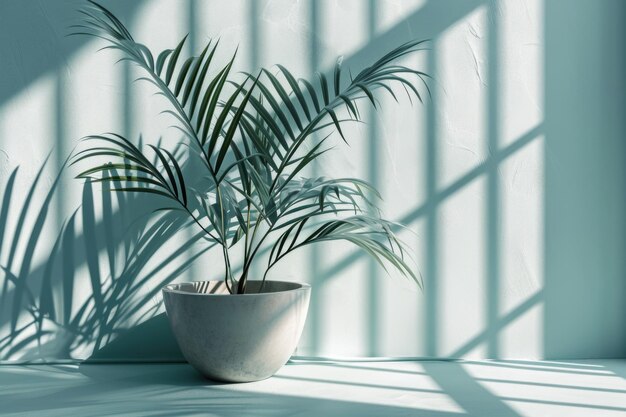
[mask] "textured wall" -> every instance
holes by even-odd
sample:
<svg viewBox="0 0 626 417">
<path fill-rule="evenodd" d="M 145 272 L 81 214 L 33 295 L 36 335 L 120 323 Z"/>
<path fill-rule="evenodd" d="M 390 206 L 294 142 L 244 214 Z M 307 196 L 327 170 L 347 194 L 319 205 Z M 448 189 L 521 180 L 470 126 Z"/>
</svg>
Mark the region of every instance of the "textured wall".
<svg viewBox="0 0 626 417">
<path fill-rule="evenodd" d="M 342 145 L 319 166 L 319 174 L 359 176 L 374 183 L 382 191 L 384 216 L 409 226 L 402 236 L 411 246 L 426 284 L 423 293 L 397 275 L 389 277 L 349 245 L 333 244 L 295 254 L 270 276 L 313 283 L 314 292 L 309 319 L 298 353 L 341 356 L 564 357 L 620 356 L 626 349 L 626 329 L 620 323 L 624 313 L 624 199 L 623 90 L 624 50 L 619 24 L 625 15 L 620 1 L 469 0 L 233 1 L 120 0 L 103 2 L 130 27 L 136 39 L 156 50 L 172 47 L 189 31 L 190 49 L 197 52 L 209 38 L 220 37 L 223 60 L 239 45 L 237 69 L 248 70 L 281 62 L 301 77 L 330 69 L 339 54 L 355 72 L 407 39 L 432 38 L 432 49 L 406 62 L 434 75 L 432 101 L 411 106 L 399 91 L 400 104 L 385 98 L 383 111 L 369 116 L 370 124 L 348 129 L 351 146 Z M 63 161 L 82 135 L 113 131 L 149 141 L 178 139 L 171 120 L 158 113 L 167 106 L 147 85 L 132 82 L 139 73 L 108 52 L 96 52 L 101 42 L 66 36 L 67 26 L 78 21 L 79 0 L 0 2 L 0 192 L 4 194 L 0 211 L 0 292 L 0 360 L 84 358 L 123 360 L 180 358 L 163 317 L 158 290 L 166 282 L 220 277 L 221 259 L 204 245 L 193 227 L 176 233 L 180 218 L 146 221 L 155 200 L 129 198 L 120 202 L 98 188 L 82 187 L 67 170 L 55 181 Z"/>
</svg>

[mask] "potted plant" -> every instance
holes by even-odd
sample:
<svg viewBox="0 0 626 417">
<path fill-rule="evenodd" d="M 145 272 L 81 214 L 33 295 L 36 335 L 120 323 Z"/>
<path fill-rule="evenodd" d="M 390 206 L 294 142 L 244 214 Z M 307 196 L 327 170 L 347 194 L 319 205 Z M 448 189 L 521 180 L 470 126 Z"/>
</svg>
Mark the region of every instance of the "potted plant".
<svg viewBox="0 0 626 417">
<path fill-rule="evenodd" d="M 206 238 L 222 250 L 225 274 L 221 280 L 167 285 L 163 290 L 166 311 L 183 354 L 190 363 L 209 378 L 228 381 L 250 381 L 269 377 L 285 364 L 298 342 L 308 309 L 309 285 L 266 280 L 270 268 L 295 250 L 314 243 L 341 240 L 354 243 L 384 267 L 391 266 L 420 285 L 418 276 L 406 261 L 403 245 L 394 232 L 395 224 L 380 217 L 373 198 L 379 195 L 367 182 L 354 178 L 303 178 L 304 170 L 331 148 L 327 144 L 335 135 L 347 142 L 341 125 L 362 120 L 359 105 L 364 102 L 378 109 L 377 92 L 385 92 L 397 99 L 393 84 L 402 85 L 408 94 L 423 100 L 413 81 L 425 82 L 426 73 L 398 64 L 398 59 L 422 49 L 424 41 L 410 41 L 394 49 L 354 76 L 346 74 L 339 58 L 330 77 L 318 73 L 315 82 L 297 78 L 283 66 L 261 70 L 258 74 L 232 73 L 236 54 L 221 67 L 212 60 L 219 42 L 209 42 L 198 56 L 181 59 L 185 37 L 175 47 L 154 55 L 146 46 L 136 41 L 113 13 L 92 1 L 83 11 L 83 23 L 74 26 L 77 34 L 87 34 L 106 40 L 106 48 L 123 52 L 123 58 L 139 66 L 145 74 L 144 78 L 172 105 L 163 112 L 172 115 L 187 147 L 174 150 L 159 146 L 140 147 L 121 135 L 110 133 L 84 138 L 90 145 L 74 154 L 72 163 L 91 164 L 76 177 L 98 182 L 109 182 L 113 191 L 152 194 L 162 198 L 163 206 L 158 210 L 179 210 L 204 232 Z M 264 275 L 250 279 L 251 265 L 264 247 L 270 248 Z M 191 171 L 185 168 L 193 160 L 201 166 Z M 241 272 L 235 273 L 234 258 L 241 264 Z"/>
</svg>

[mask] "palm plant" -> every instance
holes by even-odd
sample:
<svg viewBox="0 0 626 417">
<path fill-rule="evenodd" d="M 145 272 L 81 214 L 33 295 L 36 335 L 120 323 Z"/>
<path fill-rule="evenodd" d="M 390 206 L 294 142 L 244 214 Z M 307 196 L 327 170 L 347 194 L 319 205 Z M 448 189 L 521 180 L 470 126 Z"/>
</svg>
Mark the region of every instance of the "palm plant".
<svg viewBox="0 0 626 417">
<path fill-rule="evenodd" d="M 214 57 L 219 41 L 210 41 L 198 56 L 181 59 L 186 37 L 174 48 L 165 50 L 155 55 L 144 45 L 135 41 L 123 24 L 107 9 L 92 1 L 82 10 L 83 22 L 74 26 L 76 34 L 95 36 L 108 42 L 104 48 L 122 51 L 122 58 L 140 67 L 145 74 L 141 79 L 154 85 L 158 94 L 164 96 L 171 106 L 163 112 L 173 116 L 190 150 L 182 155 L 160 146 L 137 146 L 127 138 L 113 133 L 89 136 L 84 139 L 95 144 L 74 154 L 73 164 L 88 160 L 91 165 L 77 176 L 98 182 L 109 182 L 113 191 L 156 194 L 168 202 L 160 210 L 181 210 L 204 232 L 206 238 L 221 247 L 225 268 L 225 283 L 230 293 L 245 293 L 251 266 L 265 244 L 271 246 L 262 282 L 271 268 L 295 250 L 319 242 L 345 240 L 361 248 L 385 268 L 390 265 L 420 285 L 420 279 L 407 262 L 404 246 L 395 234 L 396 224 L 381 218 L 372 199 L 381 197 L 367 182 L 354 178 L 302 178 L 308 167 L 329 149 L 329 138 L 336 133 L 346 142 L 343 124 L 362 121 L 359 104 L 366 101 L 376 109 L 380 106 L 376 96 L 382 90 L 398 100 L 392 86 L 398 84 L 421 101 L 421 93 L 411 80 L 422 82 L 427 92 L 426 73 L 395 63 L 401 58 L 423 49 L 424 41 L 410 41 L 394 49 L 354 76 L 345 74 L 340 57 L 331 76 L 318 73 L 315 81 L 298 79 L 283 65 L 261 70 L 256 74 L 233 72 L 236 53 L 221 67 L 214 63 Z M 188 183 L 191 176 L 185 174 L 183 158 L 201 161 L 204 187 L 195 187 Z M 231 259 L 235 250 L 243 252 L 241 273 L 235 277 Z M 103 163 L 103 157 L 116 160 Z"/>
</svg>

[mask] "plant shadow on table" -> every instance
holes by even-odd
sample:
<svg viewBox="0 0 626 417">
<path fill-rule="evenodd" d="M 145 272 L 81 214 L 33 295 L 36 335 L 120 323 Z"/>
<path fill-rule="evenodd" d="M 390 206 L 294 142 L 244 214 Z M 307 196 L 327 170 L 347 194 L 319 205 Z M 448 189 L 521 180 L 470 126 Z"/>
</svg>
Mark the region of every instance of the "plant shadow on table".
<svg viewBox="0 0 626 417">
<path fill-rule="evenodd" d="M 136 413 L 155 415 L 282 416 L 383 416 L 387 417 L 406 416 L 428 417 L 479 416 L 520 417 L 526 415 L 526 406 L 538 415 L 563 415 L 577 408 L 579 415 L 622 415 L 625 409 L 616 406 L 615 399 L 625 391 L 613 385 L 607 386 L 607 380 L 621 380 L 616 373 L 624 374 L 624 361 L 608 361 L 591 364 L 536 361 L 468 361 L 462 362 L 380 363 L 328 363 L 296 365 L 289 365 L 269 380 L 243 384 L 219 384 L 204 379 L 189 366 L 181 364 L 141 364 L 109 365 L 83 364 L 79 366 L 13 367 L 6 367 L 0 374 L 0 391 L 0 402 L 7 404 L 5 412 L 36 412 L 40 415 L 130 415 Z M 584 387 L 572 381 L 573 377 L 586 379 Z M 505 386 L 514 386 L 517 390 L 501 389 Z"/>
<path fill-rule="evenodd" d="M 95 414 L 112 416 L 145 413 L 152 415 L 186 415 L 251 416 L 344 416 L 375 417 L 418 416 L 448 417 L 464 415 L 457 413 L 418 409 L 401 405 L 394 405 L 390 399 L 386 404 L 373 401 L 358 401 L 347 396 L 343 399 L 336 395 L 329 398 L 310 384 L 311 392 L 297 393 L 292 389 L 263 389 L 265 383 L 231 384 L 222 385 L 203 379 L 188 366 L 180 364 L 108 365 L 84 364 L 72 372 L 63 371 L 62 367 L 55 369 L 39 370 L 36 378 L 10 377 L 17 385 L 27 386 L 28 392 L 13 394 L 14 401 L 8 401 L 4 412 L 31 412 L 40 415 L 91 415 Z M 337 394 L 338 390 L 330 384 L 326 388 Z M 29 401 L 19 401 L 21 394 Z M 4 395 L 0 393 L 0 401 Z"/>
<path fill-rule="evenodd" d="M 0 359 L 21 362 L 48 362 L 89 357 L 94 361 L 110 361 L 115 360 L 140 361 L 183 360 L 171 333 L 158 298 L 160 288 L 180 275 L 196 258 L 209 249 L 209 245 L 195 245 L 201 238 L 200 233 L 182 236 L 177 244 L 159 252 L 188 221 L 174 212 L 149 217 L 156 205 L 150 197 L 111 193 L 106 186 L 94 187 L 88 181 L 83 185 L 81 206 L 61 225 L 55 225 L 50 214 L 54 200 L 62 197 L 59 186 L 64 170 L 58 174 L 49 187 L 43 184 L 45 162 L 31 183 L 26 197 L 16 190 L 17 168 L 11 174 L 6 184 L 0 207 L 0 267 L 0 322 L 4 329 L 0 335 Z"/>
</svg>

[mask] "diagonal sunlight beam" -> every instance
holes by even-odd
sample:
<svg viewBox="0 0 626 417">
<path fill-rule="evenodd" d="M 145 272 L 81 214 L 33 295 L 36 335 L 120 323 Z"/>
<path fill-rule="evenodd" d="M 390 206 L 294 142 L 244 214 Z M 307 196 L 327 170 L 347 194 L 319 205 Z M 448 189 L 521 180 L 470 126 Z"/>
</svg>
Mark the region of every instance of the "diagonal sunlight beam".
<svg viewBox="0 0 626 417">
<path fill-rule="evenodd" d="M 483 162 L 468 172 L 462 177 L 447 187 L 435 194 L 432 201 L 428 201 L 396 221 L 402 224 L 407 225 L 415 221 L 428 212 L 428 211 L 433 210 L 445 200 L 469 184 L 480 176 L 486 174 L 493 164 L 499 164 L 538 138 L 543 134 L 543 124 L 539 124 L 527 132 L 509 145 L 505 147 L 493 154 Z M 364 255 L 359 251 L 355 250 L 326 270 L 323 274 L 322 282 L 326 281 L 347 268 L 362 257 Z"/>
<path fill-rule="evenodd" d="M 365 68 L 371 63 L 372 51 L 388 51 L 399 43 L 413 39 L 426 38 L 433 38 L 442 33 L 479 7 L 485 4 L 487 0 L 437 0 L 428 2 L 389 29 L 373 37 L 357 51 L 344 59 L 344 67 Z"/>
<path fill-rule="evenodd" d="M 453 362 L 439 363 L 441 362 L 423 362 L 423 368 L 436 384 L 469 415 L 474 416 L 485 415 L 489 415 L 501 417 L 523 417 L 506 403 L 503 398 L 495 395 L 481 383 L 477 382 L 473 376 L 469 374 L 462 364 Z"/>
<path fill-rule="evenodd" d="M 492 326 L 484 330 L 475 336 L 451 354 L 448 356 L 452 358 L 458 358 L 462 357 L 478 346 L 491 338 L 493 334 L 502 331 L 507 326 L 544 300 L 544 295 L 542 290 L 538 290 L 535 294 L 528 298 L 514 309 L 495 322 L 494 322 Z"/>
</svg>

